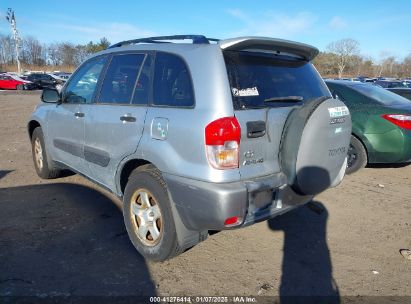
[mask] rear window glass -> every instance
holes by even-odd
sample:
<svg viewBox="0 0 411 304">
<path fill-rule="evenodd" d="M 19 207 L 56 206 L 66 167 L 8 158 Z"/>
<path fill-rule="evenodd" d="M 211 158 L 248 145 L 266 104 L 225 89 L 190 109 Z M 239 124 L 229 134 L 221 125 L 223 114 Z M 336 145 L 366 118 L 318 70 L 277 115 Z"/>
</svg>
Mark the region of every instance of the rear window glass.
<svg viewBox="0 0 411 304">
<path fill-rule="evenodd" d="M 393 92 L 408 99 L 411 100 L 411 92 L 405 91 L 397 91 Z"/>
<path fill-rule="evenodd" d="M 310 62 L 302 61 L 290 56 L 277 56 L 274 54 L 247 52 L 225 51 L 224 55 L 232 93 L 234 105 L 235 109 L 257 108 L 271 106 L 282 106 L 302 102 L 324 96 L 331 97 L 330 93 L 317 72 Z"/>
<path fill-rule="evenodd" d="M 396 104 L 405 103 L 409 104 L 409 100 L 401 96 L 380 87 L 370 84 L 357 84 L 359 85 L 352 86 L 352 89 L 365 96 L 373 99 L 381 104 L 386 105 L 391 105 Z"/>
</svg>

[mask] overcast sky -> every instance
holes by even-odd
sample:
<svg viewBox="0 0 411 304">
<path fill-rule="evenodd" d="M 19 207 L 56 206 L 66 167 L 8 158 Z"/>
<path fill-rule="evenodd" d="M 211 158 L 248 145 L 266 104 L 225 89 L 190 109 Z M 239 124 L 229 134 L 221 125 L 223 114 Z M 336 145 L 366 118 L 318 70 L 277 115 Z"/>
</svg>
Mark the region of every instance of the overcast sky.
<svg viewBox="0 0 411 304">
<path fill-rule="evenodd" d="M 298 0 L 274 1 L 211 0 L 205 1 L 181 1 L 177 0 L 165 1 L 158 0 L 142 1 L 100 1 L 88 0 L 44 1 L 0 0 L 0 34 L 10 34 L 10 29 L 4 15 L 9 7 L 14 9 L 20 34 L 24 36 L 32 35 L 44 43 L 67 41 L 75 43 L 84 43 L 91 40 L 96 41 L 105 36 L 113 43 L 123 40 L 154 35 L 189 34 L 202 34 L 214 38 L 225 38 L 248 35 L 266 36 L 294 40 L 311 44 L 324 51 L 330 42 L 345 38 L 352 38 L 359 41 L 362 55 L 373 56 L 377 60 L 382 56 L 394 55 L 401 58 L 411 53 L 411 0 L 390 1 L 386 0 L 302 1 Z"/>
</svg>

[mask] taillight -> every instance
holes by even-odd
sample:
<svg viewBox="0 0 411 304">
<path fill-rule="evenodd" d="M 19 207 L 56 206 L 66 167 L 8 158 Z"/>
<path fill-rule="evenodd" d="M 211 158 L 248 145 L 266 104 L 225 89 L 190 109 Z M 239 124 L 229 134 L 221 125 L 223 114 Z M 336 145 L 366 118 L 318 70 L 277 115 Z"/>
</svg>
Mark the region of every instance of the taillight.
<svg viewBox="0 0 411 304">
<path fill-rule="evenodd" d="M 225 117 L 214 121 L 207 125 L 205 129 L 205 141 L 207 158 L 211 166 L 217 169 L 222 169 L 239 168 L 239 149 L 241 134 L 241 129 L 236 117 Z"/>
<path fill-rule="evenodd" d="M 383 118 L 400 127 L 408 130 L 411 130 L 411 117 L 410 115 L 396 114 L 386 114 L 381 116 L 383 117 Z"/>
</svg>

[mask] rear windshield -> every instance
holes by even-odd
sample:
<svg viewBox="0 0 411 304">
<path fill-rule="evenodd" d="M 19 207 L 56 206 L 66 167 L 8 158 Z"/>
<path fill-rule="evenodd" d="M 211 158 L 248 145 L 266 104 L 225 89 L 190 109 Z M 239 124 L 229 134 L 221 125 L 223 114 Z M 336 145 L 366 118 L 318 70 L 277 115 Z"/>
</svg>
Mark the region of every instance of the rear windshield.
<svg viewBox="0 0 411 304">
<path fill-rule="evenodd" d="M 407 91 L 395 90 L 397 91 L 392 91 L 395 93 L 410 100 L 411 100 L 411 91 Z"/>
<path fill-rule="evenodd" d="M 225 51 L 224 56 L 230 83 L 234 106 L 235 109 L 259 108 L 263 107 L 291 105 L 324 96 L 332 97 L 329 92 L 323 81 L 311 63 L 289 56 L 280 56 L 273 54 L 249 52 Z"/>
<path fill-rule="evenodd" d="M 371 98 L 384 105 L 389 105 L 405 103 L 409 103 L 409 101 L 405 98 L 401 96 L 380 87 L 374 85 L 368 84 L 357 84 L 359 85 L 352 86 L 352 89 L 367 97 Z"/>
</svg>

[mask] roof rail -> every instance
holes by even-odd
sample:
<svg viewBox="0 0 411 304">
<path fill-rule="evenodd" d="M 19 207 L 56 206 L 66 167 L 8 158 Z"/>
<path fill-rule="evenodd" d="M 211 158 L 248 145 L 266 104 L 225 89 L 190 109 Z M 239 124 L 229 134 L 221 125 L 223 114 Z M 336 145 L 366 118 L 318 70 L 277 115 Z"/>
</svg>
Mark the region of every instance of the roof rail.
<svg viewBox="0 0 411 304">
<path fill-rule="evenodd" d="M 111 48 L 120 47 L 126 45 L 142 43 L 169 43 L 169 40 L 184 40 L 188 39 L 192 40 L 193 45 L 194 44 L 208 44 L 211 42 L 209 41 L 216 42 L 220 39 L 208 38 L 202 35 L 173 35 L 171 36 L 167 36 L 149 37 L 145 38 L 128 40 L 116 43 L 116 44 L 110 46 L 109 49 Z"/>
</svg>

